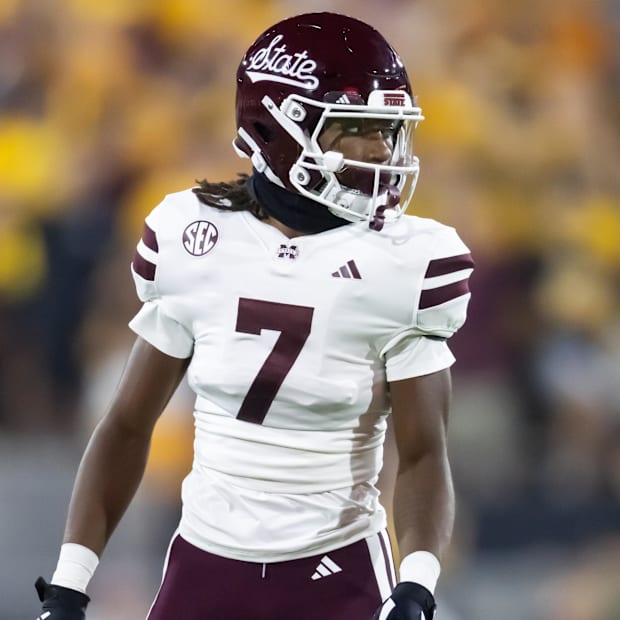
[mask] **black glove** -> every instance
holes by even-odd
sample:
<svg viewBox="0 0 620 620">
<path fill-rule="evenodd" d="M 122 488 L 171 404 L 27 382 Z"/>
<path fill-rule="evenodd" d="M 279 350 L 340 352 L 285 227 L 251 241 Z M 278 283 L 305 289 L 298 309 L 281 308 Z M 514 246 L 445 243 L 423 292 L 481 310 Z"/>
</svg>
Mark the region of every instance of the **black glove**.
<svg viewBox="0 0 620 620">
<path fill-rule="evenodd" d="M 36 620 L 85 620 L 85 614 L 86 608 L 90 600 L 87 595 L 76 590 L 60 586 L 49 584 L 40 576 L 35 582 L 35 586 L 40 600 L 43 603 L 41 615 Z"/>
<path fill-rule="evenodd" d="M 435 600 L 431 592 L 424 587 L 414 582 L 399 582 L 391 595 L 381 606 L 374 615 L 373 620 L 432 620 L 434 616 L 436 608 Z"/>
</svg>

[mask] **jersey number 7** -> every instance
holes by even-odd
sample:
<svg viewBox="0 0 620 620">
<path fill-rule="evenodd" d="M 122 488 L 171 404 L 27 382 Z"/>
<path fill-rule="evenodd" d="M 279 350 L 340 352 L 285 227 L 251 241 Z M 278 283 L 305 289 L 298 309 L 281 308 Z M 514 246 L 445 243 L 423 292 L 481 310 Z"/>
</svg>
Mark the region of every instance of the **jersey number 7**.
<svg viewBox="0 0 620 620">
<path fill-rule="evenodd" d="M 299 355 L 310 333 L 314 308 L 301 306 L 243 298 L 239 298 L 236 331 L 246 333 L 260 335 L 263 329 L 281 332 L 275 344 L 248 390 L 236 418 L 241 420 L 258 424 L 263 422 L 268 410 L 285 378 Z"/>
</svg>

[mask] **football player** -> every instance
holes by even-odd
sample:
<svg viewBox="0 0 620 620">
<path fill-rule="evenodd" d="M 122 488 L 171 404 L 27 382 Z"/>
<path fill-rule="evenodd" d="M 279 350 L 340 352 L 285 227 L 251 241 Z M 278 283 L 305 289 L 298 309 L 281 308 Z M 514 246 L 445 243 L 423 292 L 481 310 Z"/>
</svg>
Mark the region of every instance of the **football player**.
<svg viewBox="0 0 620 620">
<path fill-rule="evenodd" d="M 44 620 L 84 619 L 89 599 L 85 592 L 108 540 L 135 493 L 144 472 L 152 429 L 184 374 L 196 395 L 194 464 L 182 486 L 183 515 L 169 547 L 161 583 L 147 620 L 431 620 L 435 609 L 434 592 L 453 526 L 454 500 L 446 443 L 453 357 L 446 342 L 464 323 L 469 296 L 468 281 L 473 265 L 468 249 L 453 229 L 435 221 L 404 214 L 415 188 L 420 166 L 412 148 L 415 126 L 423 119 L 401 58 L 375 29 L 351 17 L 324 12 L 294 16 L 267 29 L 246 52 L 237 72 L 237 153 L 252 160 L 253 173 L 229 183 L 202 182 L 196 187 L 167 196 L 147 217 L 131 268 L 142 307 L 129 325 L 137 337 L 112 404 L 92 435 L 77 474 L 58 564 L 50 582 L 36 580 Z M 393 510 L 401 566 L 396 578 L 384 513 L 375 484 L 381 468 L 387 416 L 392 415 L 399 460 Z"/>
</svg>

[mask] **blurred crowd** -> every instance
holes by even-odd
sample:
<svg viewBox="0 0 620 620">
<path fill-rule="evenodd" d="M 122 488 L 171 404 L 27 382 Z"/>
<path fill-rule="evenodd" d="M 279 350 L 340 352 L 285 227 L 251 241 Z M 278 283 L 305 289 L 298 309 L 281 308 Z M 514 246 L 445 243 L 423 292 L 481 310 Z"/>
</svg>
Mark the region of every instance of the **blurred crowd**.
<svg viewBox="0 0 620 620">
<path fill-rule="evenodd" d="M 611 620 L 620 618 L 620 268 L 620 2 L 616 0 L 411 0 L 303 2 L 292 0 L 105 0 L 3 0 L 0 4 L 0 437 L 83 437 L 104 410 L 132 337 L 125 325 L 138 308 L 128 268 L 145 214 L 167 193 L 189 187 L 197 179 L 228 180 L 248 168 L 233 153 L 235 69 L 246 47 L 269 23 L 309 8 L 342 11 L 374 24 L 401 51 L 426 118 L 418 130 L 417 147 L 423 171 L 410 212 L 454 224 L 476 258 L 470 318 L 452 344 L 455 355 L 451 449 L 459 506 L 455 550 L 447 571 L 473 565 L 477 558 L 552 547 L 569 551 L 575 562 L 556 571 L 531 620 Z M 148 477 L 161 502 L 175 503 L 179 476 L 188 468 L 191 398 L 181 389 L 156 434 Z M 584 582 L 594 595 L 583 601 Z"/>
</svg>

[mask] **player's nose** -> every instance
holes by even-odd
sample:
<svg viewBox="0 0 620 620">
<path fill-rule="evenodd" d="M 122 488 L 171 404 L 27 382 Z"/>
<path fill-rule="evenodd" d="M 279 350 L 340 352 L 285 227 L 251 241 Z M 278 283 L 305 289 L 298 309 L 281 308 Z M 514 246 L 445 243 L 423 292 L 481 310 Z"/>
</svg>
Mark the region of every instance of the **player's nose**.
<svg viewBox="0 0 620 620">
<path fill-rule="evenodd" d="M 392 148 L 391 139 L 386 137 L 380 130 L 378 130 L 367 133 L 364 137 L 364 162 L 379 164 L 388 163 L 392 155 Z"/>
</svg>

